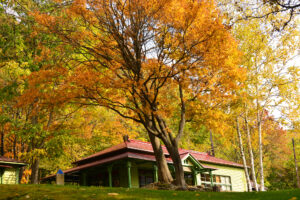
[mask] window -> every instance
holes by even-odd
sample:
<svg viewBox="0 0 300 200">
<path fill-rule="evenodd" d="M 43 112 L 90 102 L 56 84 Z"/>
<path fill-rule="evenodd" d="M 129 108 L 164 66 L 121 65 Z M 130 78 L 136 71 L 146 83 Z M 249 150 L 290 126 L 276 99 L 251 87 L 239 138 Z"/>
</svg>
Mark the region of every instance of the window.
<svg viewBox="0 0 300 200">
<path fill-rule="evenodd" d="M 222 177 L 221 178 L 221 183 L 222 185 L 221 190 L 224 191 L 231 191 L 231 181 L 229 176 L 224 177 L 226 176 Z"/>
<path fill-rule="evenodd" d="M 229 176 L 213 175 L 213 184 L 221 187 L 221 191 L 230 191 L 232 190 L 231 177 Z M 201 173 L 201 185 L 203 185 L 207 187 L 209 187 L 211 186 L 211 182 L 210 175 L 206 173 Z"/>
<path fill-rule="evenodd" d="M 220 185 L 221 187 L 221 191 L 231 191 L 231 180 L 229 176 L 226 176 L 214 175 L 214 184 L 216 185 Z"/>
<path fill-rule="evenodd" d="M 201 173 L 201 185 L 203 185 L 205 187 L 211 187 L 211 179 L 209 174 Z"/>
<path fill-rule="evenodd" d="M 209 182 L 210 184 L 211 178 L 210 180 L 210 175 L 208 174 L 201 174 L 201 182 Z"/>
<path fill-rule="evenodd" d="M 140 187 L 142 187 L 149 184 L 154 182 L 154 176 L 153 171 L 149 170 L 139 170 L 139 183 Z"/>
</svg>

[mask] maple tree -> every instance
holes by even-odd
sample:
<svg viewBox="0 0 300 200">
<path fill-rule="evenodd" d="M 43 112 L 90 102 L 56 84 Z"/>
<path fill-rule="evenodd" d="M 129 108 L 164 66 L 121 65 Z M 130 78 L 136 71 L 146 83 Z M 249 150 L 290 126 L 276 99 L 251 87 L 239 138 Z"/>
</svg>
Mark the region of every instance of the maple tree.
<svg viewBox="0 0 300 200">
<path fill-rule="evenodd" d="M 22 181 L 26 181 L 31 173 L 31 182 L 36 184 L 39 171 L 44 175 L 56 172 L 58 168 L 66 169 L 71 167 L 71 162 L 120 142 L 123 135 L 151 141 L 159 168 L 159 181 L 169 182 L 173 180 L 162 152 L 161 141 L 165 144 L 176 167 L 176 180 L 178 185 L 184 186 L 183 172 L 178 153 L 178 147 L 203 151 L 214 150 L 215 156 L 238 162 L 251 163 L 249 172 L 255 188 L 258 175 L 265 175 L 258 180 L 271 189 L 294 187 L 294 182 L 289 181 L 295 176 L 290 137 L 294 137 L 296 141 L 296 155 L 299 151 L 299 67 L 289 64 L 297 45 L 294 15 L 290 22 L 285 25 L 290 16 L 280 12 L 275 17 L 272 13 L 265 21 L 259 18 L 248 21 L 238 20 L 245 15 L 264 14 L 276 8 L 275 3 L 268 7 L 269 1 L 260 2 L 263 9 L 256 13 L 244 7 L 239 8 L 240 4 L 225 4 L 229 9 L 236 10 L 230 13 L 224 9 L 225 17 L 217 10 L 214 2 L 208 1 L 165 0 L 161 1 L 76 0 L 71 2 L 56 0 L 50 1 L 17 0 L 1 2 L 0 57 L 0 153 L 6 156 L 23 159 L 31 164 Z M 272 117 L 275 109 L 282 115 L 281 119 Z M 231 37 L 230 32 L 238 39 L 241 54 L 237 49 L 237 42 Z M 222 25 L 228 21 L 235 22 L 232 27 Z M 281 33 L 274 33 L 274 29 L 281 29 Z M 247 68 L 247 79 L 243 75 Z M 289 127 L 285 131 L 282 126 Z"/>
<path fill-rule="evenodd" d="M 30 100 L 26 96 L 22 96 L 27 87 L 27 81 L 24 77 L 28 76 L 32 71 L 36 71 L 43 62 L 34 61 L 34 57 L 39 54 L 38 49 L 37 41 L 43 41 L 46 37 L 35 38 L 31 36 L 34 23 L 27 14 L 22 7 L 27 1 L 20 5 L 16 2 L 4 1 L 1 4 L 1 20 L 7 23 L 1 23 L 0 41 L 1 45 L 0 91 L 0 100 L 1 108 L 0 112 L 1 124 L 1 152 L 3 155 L 17 159 L 23 159 L 30 164 L 31 172 L 31 183 L 38 183 L 39 159 L 45 155 L 48 141 L 54 137 L 60 135 L 54 125 L 50 127 L 54 114 L 59 114 L 60 110 L 54 110 L 54 107 L 48 107 L 43 105 L 38 98 Z"/>
<path fill-rule="evenodd" d="M 222 19 L 213 2 L 209 1 L 107 1 L 88 1 L 76 0 L 61 9 L 60 15 L 52 15 L 48 13 L 37 12 L 31 13 L 40 25 L 39 31 L 45 31 L 56 35 L 61 41 L 61 46 L 56 49 L 68 48 L 76 54 L 65 59 L 68 63 L 56 63 L 50 67 L 49 65 L 33 75 L 35 81 L 49 79 L 59 81 L 56 89 L 57 93 L 65 92 L 63 96 L 53 93 L 55 101 L 66 101 L 75 99 L 82 104 L 103 106 L 114 111 L 121 116 L 142 124 L 147 131 L 153 145 L 161 176 L 169 175 L 163 179 L 168 182 L 171 180 L 170 174 L 160 147 L 158 138 L 162 140 L 169 152 L 174 164 L 176 172 L 176 180 L 178 185 L 185 186 L 183 170 L 178 149 L 178 144 L 184 132 L 184 127 L 186 123 L 187 111 L 193 99 L 202 99 L 202 101 L 211 102 L 222 99 L 227 99 L 233 96 L 231 92 L 233 88 L 237 87 L 237 81 L 242 79 L 243 71 L 237 66 L 239 53 L 236 48 L 236 42 L 222 24 Z M 178 111 L 180 117 L 176 120 L 177 126 L 175 131 L 169 124 L 171 116 Z M 56 1 L 61 6 L 65 6 L 60 1 Z"/>
</svg>

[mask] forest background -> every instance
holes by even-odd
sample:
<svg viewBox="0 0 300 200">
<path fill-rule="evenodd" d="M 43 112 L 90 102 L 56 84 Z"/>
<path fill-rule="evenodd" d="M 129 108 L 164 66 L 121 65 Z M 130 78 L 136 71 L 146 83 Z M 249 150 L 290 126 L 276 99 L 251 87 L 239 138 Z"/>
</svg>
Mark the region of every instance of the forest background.
<svg viewBox="0 0 300 200">
<path fill-rule="evenodd" d="M 54 23 L 58 16 L 63 16 L 67 13 L 67 24 L 60 23 L 58 27 L 68 30 L 72 41 L 81 41 L 80 45 L 88 43 L 83 39 L 91 36 L 86 27 L 81 24 L 80 12 L 85 8 L 81 7 L 87 1 L 57 1 L 13 0 L 1 1 L 0 16 L 0 155 L 26 161 L 29 165 L 23 172 L 22 183 L 37 183 L 41 177 L 54 173 L 59 169 L 71 168 L 71 163 L 83 157 L 122 142 L 122 136 L 127 135 L 132 139 L 149 141 L 149 131 L 142 124 L 123 116 L 132 117 L 131 113 L 117 112 L 102 101 L 95 103 L 88 92 L 83 97 L 73 93 L 73 86 L 84 85 L 85 88 L 91 88 L 96 83 L 92 72 L 72 67 L 89 59 L 90 57 L 83 58 L 82 49 L 64 39 L 61 29 L 50 29 L 46 26 Z M 290 0 L 291 6 L 275 4 L 282 1 L 263 1 L 254 5 L 247 1 L 234 2 L 222 1 L 212 2 L 208 0 L 211 10 L 219 9 L 223 28 L 234 37 L 228 52 L 235 55 L 229 62 L 236 67 L 232 68 L 234 80 L 224 77 L 220 82 L 226 86 L 224 90 L 232 95 L 225 95 L 220 92 L 213 95 L 213 91 L 217 91 L 215 76 L 211 76 L 205 89 L 196 98 L 190 97 L 186 80 L 178 80 L 179 86 L 186 84 L 185 92 L 166 93 L 162 98 L 167 102 L 179 101 L 179 105 L 174 105 L 161 115 L 168 116 L 167 122 L 170 130 L 177 130 L 182 121 L 182 102 L 188 97 L 193 99 L 191 104 L 186 103 L 188 112 L 178 146 L 182 148 L 213 153 L 218 157 L 249 165 L 251 169 L 247 173 L 260 184 L 263 182 L 268 189 L 289 189 L 297 186 L 292 140 L 294 137 L 296 157 L 300 158 L 300 144 L 299 127 L 300 117 L 299 26 L 299 5 Z M 66 84 L 63 79 L 72 80 L 72 84 Z M 215 40 L 221 47 L 223 40 Z M 101 88 L 101 92 L 109 92 L 105 88 Z M 153 63 L 147 62 L 151 69 Z M 174 56 L 169 50 L 168 56 Z M 77 74 L 69 79 L 70 74 Z M 169 88 L 174 86 L 170 81 Z M 186 1 L 178 1 L 185 5 Z M 209 89 L 210 94 L 204 93 Z M 113 98 L 120 98 L 116 94 Z M 207 70 L 208 74 L 213 72 Z M 170 20 L 167 16 L 165 20 Z"/>
</svg>

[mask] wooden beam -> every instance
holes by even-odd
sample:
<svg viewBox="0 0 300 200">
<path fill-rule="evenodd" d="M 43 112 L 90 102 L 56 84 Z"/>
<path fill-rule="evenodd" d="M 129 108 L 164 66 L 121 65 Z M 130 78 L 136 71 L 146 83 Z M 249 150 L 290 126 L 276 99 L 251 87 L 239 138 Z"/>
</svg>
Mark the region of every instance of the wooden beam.
<svg viewBox="0 0 300 200">
<path fill-rule="evenodd" d="M 158 169 L 157 165 L 153 165 L 154 171 L 154 182 L 158 182 Z"/>
<path fill-rule="evenodd" d="M 18 167 L 16 170 L 16 184 L 19 184 L 19 177 L 20 169 Z"/>
<path fill-rule="evenodd" d="M 108 166 L 107 170 L 108 168 L 109 182 L 109 187 L 112 187 L 112 165 Z"/>
<path fill-rule="evenodd" d="M 127 168 L 128 182 L 128 187 L 131 188 L 132 187 L 131 180 L 131 162 L 129 161 L 127 161 Z"/>
<path fill-rule="evenodd" d="M 197 183 L 197 173 L 196 169 L 193 168 L 192 170 L 193 174 L 194 184 L 196 187 Z"/>
<path fill-rule="evenodd" d="M 211 187 L 213 187 L 213 175 L 211 170 L 209 171 L 211 182 Z"/>
</svg>

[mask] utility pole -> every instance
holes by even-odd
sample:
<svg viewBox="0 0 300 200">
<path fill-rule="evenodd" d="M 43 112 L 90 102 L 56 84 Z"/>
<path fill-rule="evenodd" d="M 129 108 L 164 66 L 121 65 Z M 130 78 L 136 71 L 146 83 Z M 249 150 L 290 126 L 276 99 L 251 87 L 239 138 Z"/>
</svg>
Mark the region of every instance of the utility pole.
<svg viewBox="0 0 300 200">
<path fill-rule="evenodd" d="M 297 158 L 296 159 L 295 145 L 294 138 L 292 138 L 293 149 L 294 157 L 295 167 L 296 173 L 297 183 L 297 187 L 300 188 L 300 183 L 298 171 Z"/>
</svg>

